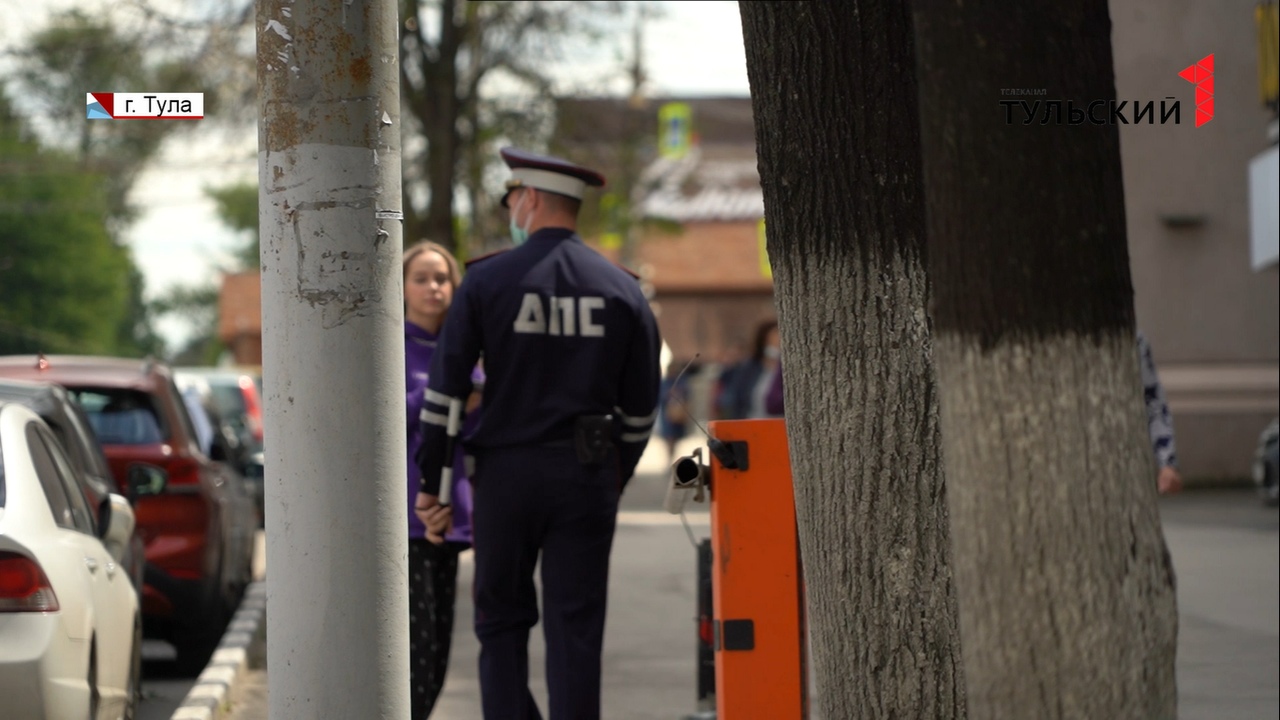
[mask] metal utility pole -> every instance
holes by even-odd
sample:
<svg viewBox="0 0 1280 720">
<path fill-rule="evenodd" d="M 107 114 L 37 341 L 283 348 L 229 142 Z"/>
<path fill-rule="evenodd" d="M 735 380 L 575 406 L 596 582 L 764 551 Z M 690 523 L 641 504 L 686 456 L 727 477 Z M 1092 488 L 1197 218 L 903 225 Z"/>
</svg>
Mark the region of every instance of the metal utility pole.
<svg viewBox="0 0 1280 720">
<path fill-rule="evenodd" d="M 348 720 L 352 718 L 406 718 L 409 714 L 409 674 L 405 465 L 400 123 L 396 1 L 259 0 L 257 11 L 260 207 L 266 445 L 266 493 L 269 697 L 271 719 Z"/>
</svg>

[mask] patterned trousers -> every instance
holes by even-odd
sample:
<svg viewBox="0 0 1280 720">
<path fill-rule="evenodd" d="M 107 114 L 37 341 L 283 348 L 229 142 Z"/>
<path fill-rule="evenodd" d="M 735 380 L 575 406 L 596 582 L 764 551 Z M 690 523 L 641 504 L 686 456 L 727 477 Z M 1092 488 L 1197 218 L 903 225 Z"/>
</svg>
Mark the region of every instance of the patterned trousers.
<svg viewBox="0 0 1280 720">
<path fill-rule="evenodd" d="M 411 720 L 427 720 L 443 687 L 449 659 L 454 618 L 457 578 L 458 556 L 465 545 L 449 542 L 439 547 L 421 538 L 409 540 L 410 672 Z"/>
</svg>

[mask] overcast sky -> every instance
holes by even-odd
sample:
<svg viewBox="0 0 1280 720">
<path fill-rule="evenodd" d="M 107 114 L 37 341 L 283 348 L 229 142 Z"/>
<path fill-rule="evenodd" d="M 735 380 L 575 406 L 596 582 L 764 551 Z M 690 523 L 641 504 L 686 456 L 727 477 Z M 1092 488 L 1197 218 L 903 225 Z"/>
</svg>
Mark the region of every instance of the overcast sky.
<svg viewBox="0 0 1280 720">
<path fill-rule="evenodd" d="M 228 260 L 228 251 L 238 240 L 219 223 L 202 188 L 257 178 L 256 136 L 251 131 L 239 138 L 187 136 L 169 144 L 153 168 L 141 175 L 132 198 L 144 211 L 125 236 L 147 281 L 147 296 L 153 296 L 176 284 L 199 285 L 216 278 L 216 268 Z M 748 86 L 737 1 L 700 2 L 663 2 L 664 18 L 651 22 L 645 34 L 645 52 L 651 93 L 658 95 L 748 95 Z M 49 11 L 79 6 L 91 10 L 104 6 L 101 0 L 0 0 L 0 48 L 8 49 L 42 25 Z M 165 324 L 160 330 L 171 341 L 181 341 L 188 333 L 180 324 Z M 624 48 L 602 52 L 601 63 L 608 63 L 621 52 L 630 53 L 628 38 Z M 585 74 L 600 73 L 599 65 L 581 68 Z"/>
</svg>

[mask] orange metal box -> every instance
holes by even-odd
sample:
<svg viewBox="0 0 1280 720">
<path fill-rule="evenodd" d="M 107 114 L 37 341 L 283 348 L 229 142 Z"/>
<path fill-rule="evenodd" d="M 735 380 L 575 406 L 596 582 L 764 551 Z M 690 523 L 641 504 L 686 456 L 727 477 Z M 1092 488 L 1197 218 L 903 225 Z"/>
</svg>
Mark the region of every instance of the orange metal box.
<svg viewBox="0 0 1280 720">
<path fill-rule="evenodd" d="M 778 419 L 712 422 L 709 433 L 745 461 L 746 469 L 728 469 L 712 452 L 711 477 L 712 578 L 714 617 L 717 718 L 721 720 L 805 720 L 808 716 L 807 648 L 803 585 L 789 456 L 784 420 Z"/>
</svg>

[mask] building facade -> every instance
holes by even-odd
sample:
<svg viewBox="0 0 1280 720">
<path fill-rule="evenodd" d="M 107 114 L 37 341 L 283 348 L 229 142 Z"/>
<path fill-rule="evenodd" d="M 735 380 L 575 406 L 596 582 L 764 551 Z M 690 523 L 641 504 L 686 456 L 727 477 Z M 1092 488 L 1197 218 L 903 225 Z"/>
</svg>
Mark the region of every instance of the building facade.
<svg viewBox="0 0 1280 720">
<path fill-rule="evenodd" d="M 1280 408 L 1280 284 L 1274 257 L 1256 269 L 1251 253 L 1249 163 L 1276 142 L 1267 135 L 1275 116 L 1259 95 L 1259 46 L 1255 3 L 1236 0 L 1220 4 L 1178 0 L 1155 6 L 1140 0 L 1111 0 L 1117 100 L 1178 99 L 1181 107 L 1181 123 L 1128 124 L 1120 127 L 1128 235 L 1138 325 L 1149 338 L 1174 417 L 1180 460 L 1185 474 L 1202 478 L 1246 476 L 1259 434 Z M 1178 73 L 1213 54 L 1213 120 L 1195 126 L 1195 87 Z"/>
</svg>

